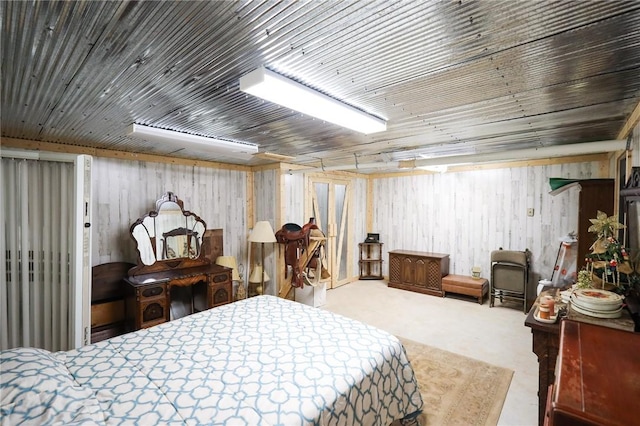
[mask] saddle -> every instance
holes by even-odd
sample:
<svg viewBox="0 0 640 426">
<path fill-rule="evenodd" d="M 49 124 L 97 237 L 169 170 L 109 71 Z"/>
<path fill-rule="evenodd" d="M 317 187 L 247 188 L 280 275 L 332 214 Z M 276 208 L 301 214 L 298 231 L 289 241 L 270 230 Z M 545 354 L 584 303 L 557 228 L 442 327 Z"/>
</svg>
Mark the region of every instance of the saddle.
<svg viewBox="0 0 640 426">
<path fill-rule="evenodd" d="M 305 280 L 310 284 L 305 268 L 321 268 L 322 262 L 320 258 L 321 250 L 320 250 L 324 243 L 319 244 L 313 249 L 313 253 L 308 253 L 311 237 L 324 237 L 324 234 L 319 229 L 315 223 L 315 218 L 310 218 L 309 222 L 303 225 L 302 227 L 294 223 L 286 223 L 275 234 L 277 242 L 284 245 L 285 257 L 285 278 L 287 278 L 289 267 L 291 267 L 292 273 L 292 278 L 291 283 L 292 287 L 301 288 L 304 286 Z M 301 258 L 306 254 L 309 259 L 306 265 L 301 265 Z M 320 274 L 316 273 L 315 278 L 319 280 Z"/>
</svg>

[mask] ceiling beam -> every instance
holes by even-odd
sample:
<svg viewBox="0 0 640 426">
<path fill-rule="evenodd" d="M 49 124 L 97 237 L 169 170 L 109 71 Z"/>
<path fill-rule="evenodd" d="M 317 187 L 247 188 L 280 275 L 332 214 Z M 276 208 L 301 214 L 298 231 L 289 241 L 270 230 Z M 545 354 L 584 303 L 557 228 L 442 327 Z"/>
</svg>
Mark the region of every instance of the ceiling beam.
<svg viewBox="0 0 640 426">
<path fill-rule="evenodd" d="M 626 139 L 630 134 L 634 128 L 640 121 L 640 102 L 639 102 L 623 126 L 618 135 L 616 139 Z"/>
<path fill-rule="evenodd" d="M 13 138 L 6 138 L 2 137 L 2 147 L 20 149 L 55 152 L 59 153 L 82 154 L 100 157 L 132 161 L 140 161 L 181 165 L 213 168 L 243 171 L 251 171 L 251 167 L 247 166 L 216 162 L 201 160 L 197 160 L 153 154 L 145 154 L 104 149 L 64 144 Z"/>
</svg>

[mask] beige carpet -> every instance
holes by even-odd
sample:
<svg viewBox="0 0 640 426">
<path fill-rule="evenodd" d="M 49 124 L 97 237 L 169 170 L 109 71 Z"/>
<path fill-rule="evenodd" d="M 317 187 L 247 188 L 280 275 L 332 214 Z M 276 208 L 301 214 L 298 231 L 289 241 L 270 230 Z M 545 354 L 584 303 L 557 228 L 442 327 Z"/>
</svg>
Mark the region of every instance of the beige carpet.
<svg viewBox="0 0 640 426">
<path fill-rule="evenodd" d="M 445 425 L 493 425 L 497 424 L 513 374 L 512 370 L 496 366 L 460 355 L 401 338 L 417 378 L 424 403 L 423 412 L 420 418 L 420 425 Z M 400 423 L 394 422 L 392 426 Z"/>
</svg>

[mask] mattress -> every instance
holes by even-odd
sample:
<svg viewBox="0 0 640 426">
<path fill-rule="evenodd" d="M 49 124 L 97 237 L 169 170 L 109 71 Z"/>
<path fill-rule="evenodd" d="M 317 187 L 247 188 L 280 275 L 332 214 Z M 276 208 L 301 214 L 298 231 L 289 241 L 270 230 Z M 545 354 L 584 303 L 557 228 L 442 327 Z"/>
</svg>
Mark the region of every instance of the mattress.
<svg viewBox="0 0 640 426">
<path fill-rule="evenodd" d="M 418 416 L 423 404 L 414 374 L 403 347 L 397 338 L 387 332 L 324 310 L 271 296 L 257 296 L 70 351 L 53 353 L 39 349 L 21 348 L 2 351 L 0 385 L 1 412 L 4 424 L 169 424 L 274 425 L 389 425 L 393 420 Z"/>
</svg>

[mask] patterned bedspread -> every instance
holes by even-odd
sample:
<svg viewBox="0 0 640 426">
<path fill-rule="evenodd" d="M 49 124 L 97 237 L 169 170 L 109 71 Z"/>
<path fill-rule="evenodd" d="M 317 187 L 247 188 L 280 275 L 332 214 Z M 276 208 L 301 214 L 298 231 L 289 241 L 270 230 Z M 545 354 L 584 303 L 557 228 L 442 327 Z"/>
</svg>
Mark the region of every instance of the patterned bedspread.
<svg viewBox="0 0 640 426">
<path fill-rule="evenodd" d="M 2 424 L 131 424 L 146 425 L 169 424 L 281 425 L 389 425 L 393 420 L 417 415 L 423 405 L 415 377 L 401 344 L 395 337 L 381 330 L 320 309 L 270 296 L 258 296 L 185 317 L 181 319 L 66 352 L 53 353 L 33 348 L 14 349 L 2 352 L 0 390 Z"/>
</svg>

